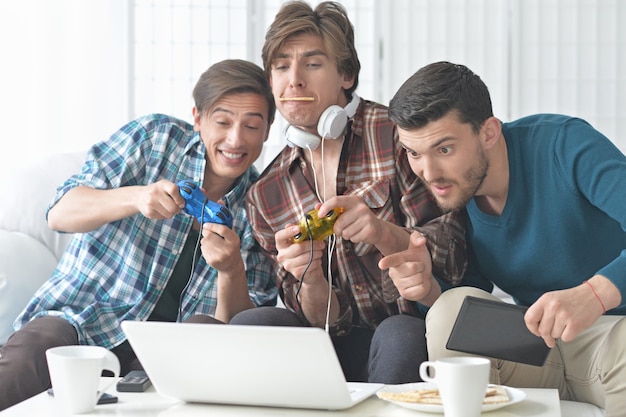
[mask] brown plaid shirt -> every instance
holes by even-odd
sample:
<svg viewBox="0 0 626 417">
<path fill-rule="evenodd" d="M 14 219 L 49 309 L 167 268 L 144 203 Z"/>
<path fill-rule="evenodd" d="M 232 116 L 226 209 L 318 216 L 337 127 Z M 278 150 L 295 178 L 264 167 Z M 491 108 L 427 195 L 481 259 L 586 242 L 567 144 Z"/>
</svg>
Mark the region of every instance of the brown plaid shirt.
<svg viewBox="0 0 626 417">
<path fill-rule="evenodd" d="M 430 193 L 410 169 L 405 151 L 399 144 L 395 127 L 388 119 L 387 107 L 363 99 L 345 137 L 337 175 L 337 195 L 358 195 L 378 217 L 409 229 L 418 230 L 426 235 L 433 260 L 433 273 L 438 277 L 452 283 L 460 281 L 466 265 L 465 251 L 464 218 L 458 213 L 442 215 Z M 319 201 L 316 195 L 312 170 L 304 158 L 304 149 L 285 147 L 249 191 L 247 209 L 255 237 L 274 262 L 277 272 L 277 284 L 285 305 L 305 319 L 295 299 L 298 280 L 281 266 L 276 259 L 275 233 L 284 228 L 287 223 L 298 224 L 304 213 L 314 208 Z M 374 328 L 385 318 L 399 313 L 419 315 L 415 302 L 402 299 L 386 271 L 382 271 L 376 266 L 382 255 L 374 246 L 346 241 L 337 237 L 332 266 L 333 287 L 340 304 L 340 316 L 330 331 L 339 335 L 354 326 Z M 326 254 L 322 260 L 325 271 L 328 259 Z"/>
</svg>

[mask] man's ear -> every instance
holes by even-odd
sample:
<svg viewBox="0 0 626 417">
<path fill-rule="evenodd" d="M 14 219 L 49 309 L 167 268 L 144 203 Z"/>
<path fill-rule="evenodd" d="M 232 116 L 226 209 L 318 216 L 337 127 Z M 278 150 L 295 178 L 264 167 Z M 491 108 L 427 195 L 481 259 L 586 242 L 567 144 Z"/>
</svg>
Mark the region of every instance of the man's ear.
<svg viewBox="0 0 626 417">
<path fill-rule="evenodd" d="M 346 74 L 344 74 L 343 77 L 343 81 L 341 85 L 344 90 L 349 90 L 354 84 L 354 76 L 350 76 Z"/>
<path fill-rule="evenodd" d="M 502 137 L 501 124 L 500 120 L 492 116 L 484 121 L 481 128 L 485 150 L 494 146 L 500 139 Z"/>
<path fill-rule="evenodd" d="M 273 122 L 269 124 L 268 124 L 265 135 L 264 142 L 267 142 L 268 139 L 270 134 L 271 127 Z"/>
<path fill-rule="evenodd" d="M 193 121 L 194 131 L 199 132 L 200 132 L 200 129 L 201 115 L 197 108 L 194 106 L 192 109 L 192 113 Z"/>
</svg>

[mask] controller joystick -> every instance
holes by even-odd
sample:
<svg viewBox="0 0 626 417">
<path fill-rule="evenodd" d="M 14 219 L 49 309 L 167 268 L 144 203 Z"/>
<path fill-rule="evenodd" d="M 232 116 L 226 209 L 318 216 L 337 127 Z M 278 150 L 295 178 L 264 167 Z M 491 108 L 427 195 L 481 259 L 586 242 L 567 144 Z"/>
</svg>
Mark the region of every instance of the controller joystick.
<svg viewBox="0 0 626 417">
<path fill-rule="evenodd" d="M 300 229 L 300 233 L 293 237 L 293 241 L 297 243 L 309 240 L 310 236 L 314 240 L 323 240 L 327 237 L 333 234 L 333 230 L 334 224 L 337 219 L 346 209 L 339 207 L 328 212 L 324 217 L 320 218 L 316 209 L 310 210 L 300 221 L 299 225 Z"/>
<path fill-rule="evenodd" d="M 208 222 L 225 225 L 232 229 L 233 220 L 232 215 L 228 208 L 222 205 L 207 199 L 202 192 L 198 184 L 190 180 L 183 180 L 178 183 L 180 195 L 185 199 L 184 212 L 195 217 L 200 224 Z"/>
</svg>

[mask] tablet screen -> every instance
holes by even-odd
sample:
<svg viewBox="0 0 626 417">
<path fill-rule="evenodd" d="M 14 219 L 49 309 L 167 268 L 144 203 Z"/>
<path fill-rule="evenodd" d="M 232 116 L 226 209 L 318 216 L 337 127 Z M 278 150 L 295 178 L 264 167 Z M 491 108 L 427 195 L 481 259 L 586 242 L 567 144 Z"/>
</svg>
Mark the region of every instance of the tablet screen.
<svg viewBox="0 0 626 417">
<path fill-rule="evenodd" d="M 550 350 L 541 337 L 533 335 L 526 326 L 523 317 L 527 307 L 520 306 L 499 301 L 467 296 L 462 305 L 446 346 L 447 349 L 493 358 L 540 366 L 544 364 Z"/>
</svg>

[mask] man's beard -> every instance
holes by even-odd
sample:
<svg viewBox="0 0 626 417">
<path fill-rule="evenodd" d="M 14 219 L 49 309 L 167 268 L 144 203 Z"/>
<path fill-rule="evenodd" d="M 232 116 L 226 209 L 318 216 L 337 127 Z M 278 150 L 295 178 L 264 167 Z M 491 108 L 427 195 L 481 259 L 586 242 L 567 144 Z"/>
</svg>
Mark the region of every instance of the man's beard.
<svg viewBox="0 0 626 417">
<path fill-rule="evenodd" d="M 482 185 L 486 177 L 489 166 L 489 162 L 485 153 L 481 147 L 477 153 L 478 162 L 476 166 L 471 167 L 464 173 L 463 178 L 464 182 L 459 188 L 459 196 L 451 200 L 449 199 L 443 200 L 434 195 L 437 203 L 441 210 L 445 213 L 464 208 L 475 195 Z M 433 182 L 440 183 L 446 183 L 455 184 L 455 181 L 447 181 L 444 177 Z"/>
</svg>

